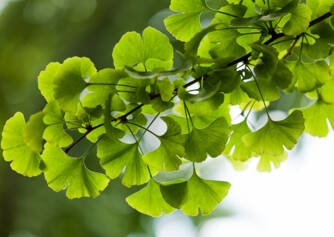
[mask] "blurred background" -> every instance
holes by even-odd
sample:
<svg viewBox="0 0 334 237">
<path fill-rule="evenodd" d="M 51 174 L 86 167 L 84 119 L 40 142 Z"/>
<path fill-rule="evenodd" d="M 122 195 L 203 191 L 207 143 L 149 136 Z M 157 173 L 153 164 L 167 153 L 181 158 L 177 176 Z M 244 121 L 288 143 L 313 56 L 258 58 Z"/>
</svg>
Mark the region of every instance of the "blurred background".
<svg viewBox="0 0 334 237">
<path fill-rule="evenodd" d="M 333 133 L 327 139 L 317 139 L 307 136 L 303 136 L 303 148 L 291 153 L 287 162 L 279 169 L 267 174 L 256 172 L 256 159 L 247 171 L 236 172 L 230 163 L 222 159 L 211 160 L 201 165 L 203 177 L 229 181 L 233 184 L 228 197 L 210 216 L 190 218 L 185 216 L 180 212 L 154 219 L 137 213 L 126 204 L 125 197 L 137 190 L 123 188 L 119 179 L 112 181 L 107 189 L 96 199 L 67 200 L 63 192 L 55 193 L 47 185 L 42 176 L 34 178 L 25 178 L 10 170 L 9 164 L 0 159 L 0 237 L 64 237 L 107 236 L 123 237 L 212 236 L 291 236 L 295 235 L 314 236 L 334 236 L 332 225 L 334 209 L 332 202 L 334 195 L 332 189 L 333 171 L 334 163 L 329 148 L 334 140 Z M 83 56 L 90 57 L 98 69 L 112 66 L 112 48 L 126 31 L 142 31 L 146 26 L 150 25 L 164 31 L 162 19 L 170 13 L 167 9 L 170 0 L 0 0 L 0 131 L 5 121 L 17 111 L 23 112 L 27 118 L 32 114 L 42 109 L 45 103 L 37 88 L 37 75 L 51 61 L 63 61 L 66 57 Z M 283 104 L 292 101 L 290 96 Z M 294 101 L 301 100 L 297 95 Z M 237 114 L 237 110 L 231 112 Z"/>
</svg>

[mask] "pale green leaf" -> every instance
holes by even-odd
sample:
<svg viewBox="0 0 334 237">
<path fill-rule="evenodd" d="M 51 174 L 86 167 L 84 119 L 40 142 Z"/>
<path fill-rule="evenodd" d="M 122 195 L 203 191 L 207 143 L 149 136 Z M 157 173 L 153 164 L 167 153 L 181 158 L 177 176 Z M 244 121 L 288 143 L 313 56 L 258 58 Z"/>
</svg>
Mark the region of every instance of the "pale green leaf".
<svg viewBox="0 0 334 237">
<path fill-rule="evenodd" d="M 326 81 L 330 80 L 330 72 L 328 64 L 323 60 L 319 61 L 316 61 L 318 62 L 312 64 L 308 64 L 300 62 L 296 63 L 295 67 L 293 68 L 294 70 L 294 79 L 296 82 L 296 86 L 299 91 L 304 93 L 307 92 L 311 91 L 322 86 Z"/>
<path fill-rule="evenodd" d="M 174 211 L 175 209 L 166 202 L 163 197 L 160 191 L 160 187 L 158 183 L 153 179 L 151 179 L 149 183 L 142 189 L 126 198 L 127 203 L 133 208 L 140 212 L 154 217 L 158 217 L 162 215 L 163 213 L 168 214 Z"/>
<path fill-rule="evenodd" d="M 44 153 L 43 151 L 42 158 L 46 169 L 43 170 L 45 178 L 50 188 L 57 192 L 61 191 L 66 189 L 66 195 L 69 199 L 85 197 L 97 197 L 107 186 L 110 180 L 103 174 L 91 171 L 85 166 L 84 162 L 84 158 L 78 158 L 70 157 L 59 148 L 46 143 Z"/>
<path fill-rule="evenodd" d="M 129 32 L 122 36 L 120 40 L 114 48 L 113 53 L 114 64 L 116 69 L 122 69 L 127 66 L 130 67 L 134 67 L 140 71 L 162 71 L 167 70 L 171 68 L 173 64 L 173 50 L 172 46 L 169 42 L 168 37 L 159 31 L 151 27 L 147 27 L 143 32 L 142 38 L 139 33 L 133 32 Z"/>
<path fill-rule="evenodd" d="M 167 102 L 170 100 L 174 92 L 175 86 L 170 82 L 168 78 L 163 78 L 165 79 L 159 80 L 157 81 L 157 85 L 159 89 L 160 94 L 162 101 Z"/>
<path fill-rule="evenodd" d="M 242 137 L 247 134 L 251 133 L 251 131 L 248 126 L 246 120 L 244 120 L 244 121 L 238 124 L 232 125 L 232 130 L 233 132 L 227 145 L 226 146 L 224 153 L 226 155 L 232 159 L 238 161 L 246 161 L 252 157 L 253 153 L 246 146 L 242 140 Z"/>
<path fill-rule="evenodd" d="M 34 152 L 39 153 L 42 151 L 43 145 L 43 133 L 46 126 L 43 121 L 44 114 L 43 112 L 39 112 L 37 113 L 32 115 L 27 123 L 24 128 L 23 133 L 24 140 L 25 142 Z"/>
<path fill-rule="evenodd" d="M 53 81 L 54 87 L 54 98 L 59 104 L 62 110 L 70 113 L 75 114 L 77 110 L 77 106 L 79 102 L 80 96 L 82 92 L 85 88 L 87 84 L 84 79 L 90 77 L 96 73 L 95 65 L 87 58 L 74 57 L 65 60 L 64 62 L 59 68 L 55 76 Z"/>
<path fill-rule="evenodd" d="M 47 126 L 44 131 L 43 136 L 43 138 L 47 141 L 52 144 L 54 144 L 60 147 L 65 147 L 69 145 L 73 142 L 73 140 L 71 136 L 65 132 L 63 127 L 64 125 L 63 116 L 58 104 L 54 101 L 48 104 L 47 104 L 43 110 L 43 111 L 45 115 L 43 119 L 43 121 Z M 71 122 L 73 121 L 69 121 L 67 122 Z"/>
<path fill-rule="evenodd" d="M 165 134 L 158 137 L 161 143 L 158 149 L 148 153 L 143 156 L 143 160 L 148 164 L 155 169 L 159 171 L 170 171 L 177 170 L 182 163 L 181 159 L 179 158 L 184 156 L 184 137 L 181 132 L 181 127 L 176 121 L 169 117 L 162 117 L 162 120 L 167 124 L 167 130 Z"/>
<path fill-rule="evenodd" d="M 291 11 L 291 16 L 289 20 L 285 25 L 283 29 L 284 34 L 289 35 L 298 35 L 304 32 L 306 32 L 309 26 L 309 23 L 311 20 L 312 11 L 307 5 L 303 4 L 299 4 L 295 9 Z"/>
<path fill-rule="evenodd" d="M 275 168 L 279 168 L 280 164 L 287 159 L 287 153 L 285 152 L 278 156 L 262 155 L 260 158 L 259 162 L 257 166 L 257 170 L 260 172 L 271 172 L 271 164 L 272 162 Z"/>
<path fill-rule="evenodd" d="M 304 121 L 303 115 L 301 111 L 294 111 L 285 119 L 281 121 L 274 121 L 269 119 L 266 125 L 260 129 L 253 133 L 247 134 L 243 137 L 243 141 L 247 147 L 258 155 L 276 156 L 280 156 L 285 152 L 284 147 L 290 150 L 294 147 L 304 130 Z"/>
<path fill-rule="evenodd" d="M 135 91 L 136 87 L 134 86 L 128 85 L 121 83 L 118 84 L 119 80 L 127 77 L 127 74 L 121 71 L 115 70 L 110 68 L 101 70 L 90 78 L 87 89 L 90 93 L 86 94 L 81 101 L 83 106 L 91 108 L 94 108 L 99 105 L 104 106 L 105 102 L 107 99 L 109 94 L 115 94 L 117 90 L 115 85 L 117 85 L 124 90 L 128 90 Z"/>
<path fill-rule="evenodd" d="M 209 155 L 214 158 L 220 155 L 223 151 L 227 142 L 230 132 L 229 126 L 224 118 L 219 118 L 216 120 L 206 128 L 202 129 L 193 128 L 193 129 L 190 133 L 186 135 L 185 148 L 186 156 L 185 156 L 188 160 L 196 162 L 200 162 L 204 161 L 207 157 Z M 202 141 L 205 140 L 205 142 Z"/>
<path fill-rule="evenodd" d="M 328 135 L 329 130 L 327 121 L 328 119 L 331 124 L 333 128 L 334 126 L 334 105 L 332 104 L 327 104 L 323 102 L 319 100 L 309 107 L 302 109 L 301 110 L 305 119 L 305 132 L 310 134 L 313 136 L 324 137 Z"/>
<path fill-rule="evenodd" d="M 188 197 L 184 205 L 180 207 L 184 214 L 193 216 L 197 216 L 200 208 L 202 215 L 207 215 L 211 213 L 221 201 L 225 198 L 228 193 L 230 186 L 229 182 L 210 180 L 205 180 L 199 177 L 195 172 L 188 182 L 188 193 L 187 195 Z"/>
<path fill-rule="evenodd" d="M 3 151 L 3 156 L 6 161 L 11 162 L 11 168 L 22 175 L 30 177 L 39 175 L 41 172 L 40 168 L 39 168 L 41 160 L 39 154 L 32 151 L 30 147 L 25 144 L 23 135 L 25 124 L 25 120 L 23 114 L 18 111 L 14 116 L 7 120 L 2 132 L 1 148 Z"/>
<path fill-rule="evenodd" d="M 98 150 L 97 155 L 100 159 L 100 163 L 102 167 L 106 170 L 106 174 L 111 178 L 114 179 L 120 175 L 125 168 L 124 174 L 122 180 L 122 182 L 125 186 L 130 187 L 133 185 L 140 185 L 146 183 L 150 178 L 150 177 L 147 165 L 144 162 L 140 153 L 139 152 L 137 144 L 129 144 L 123 143 L 115 139 L 112 139 L 106 136 L 104 136 L 98 143 Z"/>
<path fill-rule="evenodd" d="M 170 9 L 175 12 L 179 13 L 168 17 L 164 20 L 167 30 L 177 39 L 183 41 L 189 41 L 196 33 L 200 32 L 202 28 L 200 22 L 200 16 L 203 11 L 207 10 L 207 6 L 206 6 L 204 1 L 200 0 L 171 0 Z"/>
<path fill-rule="evenodd" d="M 53 81 L 56 74 L 61 64 L 57 62 L 52 62 L 54 63 L 49 63 L 44 71 L 41 72 L 38 77 L 38 87 L 42 95 L 43 95 L 47 102 L 50 102 L 54 100 L 53 91 L 54 86 L 53 85 Z"/>
</svg>

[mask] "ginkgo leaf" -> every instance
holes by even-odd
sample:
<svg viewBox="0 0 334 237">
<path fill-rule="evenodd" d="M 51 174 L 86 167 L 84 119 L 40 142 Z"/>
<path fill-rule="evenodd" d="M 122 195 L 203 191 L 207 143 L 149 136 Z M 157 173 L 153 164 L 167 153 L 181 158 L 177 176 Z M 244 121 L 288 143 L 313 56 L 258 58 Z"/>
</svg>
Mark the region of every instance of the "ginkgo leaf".
<svg viewBox="0 0 334 237">
<path fill-rule="evenodd" d="M 322 101 L 326 103 L 333 104 L 334 102 L 334 78 L 325 83 L 318 91 Z"/>
<path fill-rule="evenodd" d="M 165 25 L 168 31 L 177 39 L 183 41 L 189 41 L 196 33 L 200 32 L 202 28 L 200 22 L 200 16 L 203 11 L 208 10 L 207 6 L 205 5 L 205 1 L 201 0 L 171 0 L 170 9 L 175 12 L 178 12 L 178 14 L 171 15 L 164 20 Z"/>
<path fill-rule="evenodd" d="M 186 153 L 185 158 L 191 161 L 197 162 L 201 162 L 207 159 L 207 154 L 214 158 L 220 155 L 223 151 L 227 142 L 230 132 L 228 124 L 224 118 L 219 118 L 216 120 L 206 128 L 202 129 L 193 128 L 193 129 L 190 133 L 186 135 L 185 148 Z M 205 140 L 205 142 L 202 141 Z"/>
<path fill-rule="evenodd" d="M 123 78 L 127 78 L 127 74 L 125 72 L 117 70 L 107 68 L 99 71 L 89 79 L 87 90 L 91 93 L 87 93 L 83 98 L 81 102 L 85 107 L 94 108 L 99 105 L 104 106 L 105 102 L 110 94 L 115 94 L 117 90 L 116 87 L 118 85 L 118 81 Z M 135 92 L 136 86 L 127 85 L 120 84 L 123 90 L 134 90 Z"/>
<path fill-rule="evenodd" d="M 89 59 L 84 57 L 82 58 L 77 57 L 73 57 L 65 60 L 63 64 L 60 66 L 55 76 L 53 81 L 54 87 L 54 98 L 59 104 L 63 111 L 75 114 L 77 110 L 77 106 L 79 102 L 80 96 L 83 91 L 87 85 L 85 78 L 90 77 L 96 73 L 96 69 L 93 63 Z"/>
<path fill-rule="evenodd" d="M 242 138 L 244 143 L 250 150 L 254 152 L 258 155 L 279 156 L 285 152 L 284 147 L 291 150 L 297 142 L 298 138 L 300 137 L 304 130 L 304 121 L 303 115 L 301 111 L 296 110 L 292 113 L 285 119 L 281 121 L 274 121 L 269 118 L 266 125 L 260 129 L 253 133 L 247 134 Z"/>
<path fill-rule="evenodd" d="M 47 143 L 45 146 L 45 149 L 42 155 L 42 159 L 45 166 L 43 170 L 45 178 L 50 188 L 57 192 L 61 191 L 66 189 L 66 196 L 70 199 L 85 197 L 97 197 L 107 186 L 110 180 L 103 174 L 89 170 L 84 163 L 84 158 L 76 158 L 68 156 L 66 153 L 59 148 Z"/>
<path fill-rule="evenodd" d="M 43 133 L 46 126 L 43 121 L 44 114 L 43 112 L 39 112 L 37 113 L 32 115 L 27 123 L 24 128 L 23 133 L 24 140 L 25 142 L 34 152 L 39 153 L 42 151 L 43 145 Z"/>
<path fill-rule="evenodd" d="M 7 120 L 2 132 L 1 148 L 3 151 L 3 156 L 6 161 L 11 162 L 11 168 L 17 172 L 25 176 L 30 177 L 39 175 L 41 172 L 40 167 L 40 162 L 41 160 L 39 154 L 34 152 L 29 146 L 25 143 L 23 134 L 25 125 L 25 120 L 23 114 L 18 111 L 14 116 Z"/>
<path fill-rule="evenodd" d="M 311 91 L 317 88 L 322 86 L 326 81 L 330 80 L 330 72 L 328 64 L 323 60 L 319 61 L 316 61 L 318 62 L 312 64 L 308 64 L 300 62 L 296 63 L 293 69 L 294 75 L 294 79 L 296 82 L 296 86 L 299 91 L 304 93 L 307 92 Z"/>
<path fill-rule="evenodd" d="M 166 202 L 173 207 L 179 209 L 186 201 L 188 197 L 188 182 L 187 182 L 183 180 L 176 180 L 178 181 L 174 181 L 167 183 L 161 183 L 160 186 L 160 190 L 163 197 Z"/>
<path fill-rule="evenodd" d="M 257 170 L 260 172 L 271 172 L 271 164 L 272 162 L 275 168 L 279 168 L 281 163 L 287 159 L 287 153 L 285 152 L 278 156 L 262 155 L 260 158 L 259 162 L 257 166 Z"/>
<path fill-rule="evenodd" d="M 231 185 L 228 182 L 211 180 L 205 180 L 201 178 L 194 172 L 187 185 L 188 189 L 187 199 L 185 203 L 181 207 L 181 209 L 185 215 L 197 216 L 200 208 L 202 215 L 207 215 L 211 213 L 221 201 L 225 198 L 228 193 L 229 189 Z"/>
<path fill-rule="evenodd" d="M 244 121 L 238 124 L 232 125 L 232 134 L 228 143 L 226 146 L 224 153 L 226 155 L 232 159 L 238 161 L 245 161 L 249 159 L 253 156 L 253 152 L 246 146 L 242 140 L 242 137 L 247 134 L 251 133 L 251 131 L 248 126 L 246 120 L 244 120 Z"/>
<path fill-rule="evenodd" d="M 334 2 L 333 0 L 307 0 L 306 3 L 312 10 L 312 14 L 313 18 L 315 18 L 324 14 L 328 12 L 331 7 L 333 6 Z"/>
<path fill-rule="evenodd" d="M 327 104 L 320 100 L 319 100 L 309 107 L 301 109 L 302 112 L 305 119 L 305 132 L 310 134 L 313 136 L 324 137 L 328 135 L 329 130 L 327 121 L 328 119 L 332 126 L 333 129 L 334 127 L 334 105 L 332 104 Z"/>
<path fill-rule="evenodd" d="M 129 144 L 123 143 L 115 139 L 112 139 L 106 136 L 104 136 L 98 143 L 98 150 L 97 155 L 100 159 L 100 165 L 105 169 L 106 173 L 109 177 L 113 179 L 119 176 L 126 167 L 122 180 L 122 182 L 125 186 L 130 187 L 133 185 L 140 185 L 146 183 L 150 178 L 149 171 L 147 166 L 142 159 L 142 157 L 139 152 L 137 144 Z"/>
<path fill-rule="evenodd" d="M 151 179 L 149 183 L 142 189 L 126 198 L 127 203 L 133 208 L 140 212 L 154 217 L 158 217 L 162 215 L 163 213 L 168 214 L 174 211 L 175 209 L 166 202 L 163 197 L 160 191 L 160 185 L 153 179 Z"/>
<path fill-rule="evenodd" d="M 160 117 L 165 122 L 167 126 L 167 130 L 165 134 L 158 137 L 161 143 L 158 149 L 148 153 L 143 156 L 143 160 L 148 164 L 155 169 L 159 171 L 170 171 L 177 170 L 182 163 L 179 157 L 183 157 L 185 153 L 184 147 L 184 143 L 185 139 L 181 132 L 181 127 L 176 121 L 169 117 Z"/>
<path fill-rule="evenodd" d="M 65 147 L 71 144 L 73 141 L 72 137 L 64 131 L 63 124 L 64 124 L 63 117 L 62 113 L 58 105 L 55 101 L 52 102 L 46 105 L 43 111 L 45 115 L 43 119 L 43 121 L 47 126 L 44 131 L 43 136 L 43 138 L 47 141 L 52 144 L 54 144 L 60 147 Z"/>
<path fill-rule="evenodd" d="M 168 78 L 164 78 L 163 80 L 158 80 L 157 83 L 162 101 L 167 102 L 170 100 L 174 92 L 175 86 L 170 82 Z"/>
<path fill-rule="evenodd" d="M 111 113 L 111 100 L 112 98 L 110 94 L 109 97 L 107 100 L 105 104 L 104 117 L 104 126 L 107 136 L 109 136 L 111 138 L 116 138 L 114 139 L 120 138 L 124 136 L 124 132 L 121 130 L 116 128 L 111 124 L 112 120 Z"/>
<path fill-rule="evenodd" d="M 265 78 L 258 78 L 258 79 L 246 82 L 242 84 L 241 85 L 242 90 L 247 93 L 248 96 L 258 101 L 261 101 L 262 99 L 260 92 L 260 91 L 261 91 L 263 98 L 266 101 L 272 101 L 276 100 L 280 98 L 280 92 L 276 85 L 271 79 Z M 258 86 L 260 90 L 259 92 Z"/>
<path fill-rule="evenodd" d="M 126 66 L 130 67 L 134 67 L 140 71 L 162 71 L 167 70 L 171 68 L 173 64 L 173 50 L 172 46 L 169 42 L 168 37 L 159 31 L 151 27 L 147 27 L 143 32 L 142 37 L 136 32 L 129 32 L 122 36 L 120 40 L 115 46 L 113 51 L 113 55 L 114 63 L 116 69 L 122 69 Z"/>
<path fill-rule="evenodd" d="M 291 11 L 291 16 L 289 20 L 285 25 L 283 29 L 284 34 L 289 35 L 298 35 L 301 33 L 306 32 L 309 26 L 309 23 L 311 19 L 312 11 L 307 5 L 303 4 L 299 4 L 296 8 Z"/>
<path fill-rule="evenodd" d="M 273 75 L 277 68 L 278 62 L 278 53 L 273 47 L 266 45 L 257 44 L 253 44 L 252 46 L 253 50 L 255 50 L 262 53 L 262 56 L 258 62 L 254 69 L 254 71 L 258 77 L 269 78 Z"/>
<path fill-rule="evenodd" d="M 41 72 L 38 77 L 38 87 L 41 92 L 42 96 L 43 95 L 47 102 L 50 102 L 54 100 L 53 93 L 53 87 L 54 89 L 53 82 L 54 78 L 61 64 L 57 62 L 52 62 L 54 63 L 49 63 L 44 71 Z"/>
</svg>

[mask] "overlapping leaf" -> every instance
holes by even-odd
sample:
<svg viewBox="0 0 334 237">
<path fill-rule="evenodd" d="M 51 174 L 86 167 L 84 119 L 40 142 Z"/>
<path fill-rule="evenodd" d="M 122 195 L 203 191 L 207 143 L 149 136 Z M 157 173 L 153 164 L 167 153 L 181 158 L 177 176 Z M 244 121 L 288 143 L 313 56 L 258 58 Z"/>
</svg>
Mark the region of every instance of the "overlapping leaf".
<svg viewBox="0 0 334 237">
<path fill-rule="evenodd" d="M 223 151 L 227 142 L 229 136 L 230 130 L 228 124 L 224 118 L 219 118 L 216 120 L 206 128 L 202 129 L 193 128 L 193 129 L 190 133 L 186 135 L 185 148 L 186 155 L 185 156 L 188 160 L 196 162 L 200 162 L 204 161 L 207 157 L 209 155 L 214 158 L 220 155 Z M 205 139 L 205 142 L 202 140 Z"/>
<path fill-rule="evenodd" d="M 98 143 L 98 150 L 97 155 L 100 159 L 101 166 L 105 169 L 106 173 L 109 177 L 113 179 L 119 176 L 125 167 L 124 176 L 123 174 L 122 182 L 125 186 L 129 187 L 133 185 L 140 185 L 146 183 L 150 178 L 150 177 L 147 165 L 144 162 L 140 153 L 139 152 L 137 144 L 129 144 L 123 143 L 115 139 L 112 139 L 106 136 L 104 136 Z"/>
<path fill-rule="evenodd" d="M 87 85 L 85 78 L 90 77 L 96 73 L 95 65 L 87 58 L 73 57 L 75 58 L 66 59 L 63 64 L 59 67 L 55 76 L 53 80 L 53 89 L 54 93 L 53 95 L 55 99 L 59 104 L 63 111 L 68 112 L 74 114 L 76 113 L 78 102 L 79 104 L 80 95 Z"/>
<path fill-rule="evenodd" d="M 162 117 L 162 120 L 167 124 L 167 130 L 165 134 L 159 137 L 161 143 L 159 148 L 151 152 L 144 155 L 143 158 L 145 162 L 155 169 L 159 171 L 168 171 L 177 170 L 182 163 L 179 157 L 183 157 L 185 153 L 184 148 L 184 141 L 185 139 L 181 132 L 181 128 L 176 121 L 169 117 Z"/>
</svg>

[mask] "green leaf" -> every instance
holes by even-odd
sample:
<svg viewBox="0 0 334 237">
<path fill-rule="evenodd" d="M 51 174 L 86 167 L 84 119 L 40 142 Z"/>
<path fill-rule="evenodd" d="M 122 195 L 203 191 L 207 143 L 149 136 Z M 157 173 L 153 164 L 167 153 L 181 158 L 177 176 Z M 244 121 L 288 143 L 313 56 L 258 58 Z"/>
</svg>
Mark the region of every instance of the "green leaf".
<svg viewBox="0 0 334 237">
<path fill-rule="evenodd" d="M 263 97 L 265 101 L 274 101 L 280 98 L 280 92 L 276 85 L 271 79 L 259 78 L 257 80 L 256 78 L 259 87 L 262 93 Z M 242 84 L 241 85 L 242 90 L 247 93 L 248 96 L 258 101 L 262 101 L 261 95 L 257 86 L 255 80 L 253 80 Z"/>
<path fill-rule="evenodd" d="M 330 11 L 330 10 L 334 3 L 334 0 L 307 0 L 306 3 L 312 10 L 312 18 L 315 18 L 320 16 Z"/>
<path fill-rule="evenodd" d="M 247 134 L 251 133 L 251 131 L 248 126 L 246 120 L 244 120 L 244 121 L 238 124 L 232 125 L 232 130 L 233 132 L 228 143 L 224 152 L 224 154 L 228 156 L 230 158 L 237 161 L 246 161 L 251 158 L 253 154 L 244 143 L 242 140 L 242 137 Z"/>
<path fill-rule="evenodd" d="M 258 77 L 269 78 L 273 75 L 277 68 L 278 62 L 278 53 L 273 47 L 266 45 L 257 44 L 253 44 L 252 46 L 253 50 L 255 50 L 262 53 L 263 56 L 260 59 L 254 69 L 254 71 Z"/>
<path fill-rule="evenodd" d="M 308 64 L 300 62 L 296 63 L 293 69 L 294 75 L 294 81 L 296 82 L 296 86 L 299 91 L 304 93 L 307 92 L 311 91 L 322 86 L 326 81 L 330 80 L 330 72 L 328 64 L 323 60 L 319 61 L 316 61 L 318 62 L 312 64 Z"/>
<path fill-rule="evenodd" d="M 159 171 L 170 171 L 177 170 L 182 163 L 181 159 L 179 158 L 184 156 L 184 137 L 181 132 L 181 127 L 176 121 L 169 117 L 162 117 L 161 119 L 165 122 L 167 126 L 167 130 L 165 134 L 161 136 L 159 136 L 160 144 L 159 148 L 153 151 L 148 153 L 143 156 L 143 160 L 148 164 L 155 169 Z"/>
<path fill-rule="evenodd" d="M 172 102 L 167 102 L 161 101 L 163 100 L 159 97 L 156 98 L 152 100 L 151 99 L 152 108 L 156 111 L 160 113 L 161 113 L 172 108 L 174 105 L 174 103 Z"/>
<path fill-rule="evenodd" d="M 199 115 L 206 116 L 218 110 L 218 109 L 224 102 L 224 95 L 220 93 L 216 93 L 216 94 L 208 99 L 201 101 L 190 102 L 186 103 L 187 106 L 192 116 L 193 115 Z M 174 111 L 184 115 L 184 106 L 183 101 L 180 101 L 179 103 L 175 105 L 174 110 Z"/>
<path fill-rule="evenodd" d="M 108 136 L 111 138 L 115 138 L 115 139 L 123 137 L 125 133 L 123 131 L 112 126 L 111 121 L 112 123 L 111 108 L 111 100 L 112 98 L 110 94 L 109 97 L 106 102 L 105 106 L 104 115 L 104 125 L 107 136 Z"/>
<path fill-rule="evenodd" d="M 47 143 L 45 146 L 45 149 L 42 155 L 42 158 L 45 165 L 45 169 L 43 170 L 45 178 L 50 188 L 57 192 L 67 189 L 66 196 L 70 199 L 85 197 L 97 197 L 107 186 L 110 180 L 103 174 L 91 171 L 85 166 L 84 162 L 84 158 L 74 158 L 69 156 L 65 153 L 59 148 Z"/>
<path fill-rule="evenodd" d="M 122 36 L 120 40 L 114 48 L 113 53 L 114 64 L 116 69 L 122 69 L 127 66 L 128 67 L 134 67 L 139 71 L 162 71 L 167 70 L 171 68 L 173 64 L 173 49 L 171 44 L 170 44 L 167 36 L 155 29 L 151 27 L 147 27 L 143 32 L 142 38 L 139 33 L 133 32 L 129 32 Z"/>
<path fill-rule="evenodd" d="M 276 70 L 272 76 L 272 80 L 280 89 L 284 89 L 288 88 L 291 83 L 293 78 L 293 74 L 292 73 L 286 65 L 281 61 L 279 61 L 277 65 L 277 66 Z"/>
<path fill-rule="evenodd" d="M 1 148 L 3 151 L 3 156 L 6 162 L 11 162 L 11 168 L 15 171 L 25 176 L 30 177 L 39 175 L 41 172 L 40 168 L 39 168 L 41 160 L 39 154 L 32 151 L 30 147 L 25 144 L 23 135 L 25 124 L 25 120 L 23 114 L 18 111 L 14 116 L 7 120 L 2 132 Z"/>
<path fill-rule="evenodd" d="M 85 88 L 87 84 L 84 79 L 90 77 L 96 73 L 95 65 L 87 58 L 74 57 L 65 60 L 64 62 L 59 68 L 55 76 L 53 81 L 54 87 L 54 98 L 59 104 L 62 110 L 70 113 L 75 114 L 77 110 L 77 106 L 79 102 L 80 96 L 82 92 Z"/>
<path fill-rule="evenodd" d="M 122 182 L 125 186 L 130 187 L 133 185 L 140 185 L 146 183 L 150 178 L 150 177 L 147 165 L 144 162 L 140 153 L 139 152 L 137 144 L 126 144 L 114 139 L 104 136 L 98 143 L 98 150 L 97 155 L 100 159 L 100 163 L 102 167 L 106 170 L 106 174 L 111 178 L 114 179 L 120 175 L 125 168 L 124 174 L 122 180 Z"/>
<path fill-rule="evenodd" d="M 220 91 L 225 93 L 229 93 L 235 90 L 240 84 L 241 79 L 239 71 L 227 69 L 222 69 L 212 73 L 206 81 L 208 82 L 203 85 L 209 84 L 210 85 L 206 87 L 212 91 L 215 87 Z"/>
<path fill-rule="evenodd" d="M 61 65 L 61 64 L 57 62 L 52 62 L 54 63 L 49 63 L 44 71 L 41 72 L 38 77 L 38 87 L 42 95 L 43 95 L 47 102 L 50 102 L 54 100 L 53 91 L 54 88 L 53 83 L 54 78 L 57 72 Z"/>
<path fill-rule="evenodd" d="M 332 78 L 332 79 L 328 81 L 318 90 L 321 100 L 326 103 L 333 104 L 334 102 L 334 78 Z"/>
<path fill-rule="evenodd" d="M 243 56 L 246 52 L 246 50 L 239 44 L 237 40 L 242 34 L 236 30 L 232 29 L 228 29 L 230 30 L 221 30 L 209 33 L 208 36 L 209 41 L 211 45 L 208 47 L 210 47 L 210 51 L 209 52 L 212 58 L 217 59 L 217 58 L 221 59 L 230 58 L 234 59 Z"/>
<path fill-rule="evenodd" d="M 43 133 L 46 126 L 43 121 L 44 114 L 43 112 L 39 112 L 37 113 L 32 115 L 27 123 L 24 128 L 23 133 L 24 141 L 32 150 L 33 151 L 40 154 L 43 148 Z"/>
<path fill-rule="evenodd" d="M 188 190 L 188 182 L 187 182 L 183 180 L 177 180 L 179 181 L 175 181 L 167 183 L 161 183 L 160 186 L 160 190 L 163 197 L 166 202 L 171 206 L 175 208 L 180 209 L 182 205 L 186 202 L 187 198 Z"/>
<path fill-rule="evenodd" d="M 119 80 L 127 77 L 127 74 L 122 71 L 107 68 L 99 71 L 89 79 L 87 90 L 91 92 L 86 94 L 81 101 L 84 107 L 94 108 L 99 105 L 104 106 L 109 94 L 115 94 L 117 90 L 115 85 L 118 85 Z M 133 86 L 120 83 L 120 87 L 124 90 L 131 90 L 135 91 L 136 88 L 133 88 Z"/>
<path fill-rule="evenodd" d="M 158 217 L 162 215 L 162 213 L 168 214 L 174 211 L 175 209 L 166 202 L 163 197 L 160 191 L 160 187 L 158 183 L 153 179 L 151 179 L 149 183 L 142 189 L 126 198 L 127 203 L 133 208 L 140 212 L 154 217 Z"/>
<path fill-rule="evenodd" d="M 175 12 L 178 12 L 179 14 L 172 15 L 168 17 L 164 20 L 165 25 L 168 31 L 177 39 L 181 41 L 189 41 L 196 33 L 200 32 L 202 28 L 200 22 L 200 16 L 203 11 L 208 10 L 206 5 L 204 1 L 200 0 L 171 0 L 170 9 Z"/>
<path fill-rule="evenodd" d="M 259 162 L 257 166 L 257 170 L 260 172 L 271 172 L 271 163 L 273 163 L 275 167 L 275 168 L 279 168 L 281 163 L 287 159 L 287 153 L 285 152 L 278 156 L 262 155 L 260 158 Z"/>
<path fill-rule="evenodd" d="M 289 20 L 285 25 L 283 29 L 283 33 L 287 35 L 298 35 L 304 32 L 306 32 L 309 26 L 309 23 L 311 20 L 312 11 L 307 5 L 303 4 L 299 4 L 295 9 L 291 11 L 291 16 Z"/>
<path fill-rule="evenodd" d="M 43 119 L 43 121 L 47 126 L 44 131 L 43 136 L 44 139 L 50 143 L 60 147 L 65 147 L 71 144 L 73 141 L 72 137 L 65 132 L 63 126 L 64 122 L 62 113 L 58 105 L 55 101 L 52 102 L 46 105 L 43 111 L 45 115 Z"/>
<path fill-rule="evenodd" d="M 184 214 L 193 216 L 197 216 L 200 208 L 202 215 L 207 215 L 211 213 L 221 201 L 225 198 L 228 193 L 230 186 L 229 182 L 210 180 L 204 180 L 196 175 L 195 171 L 191 178 L 188 182 L 188 197 L 186 201 L 181 208 Z"/>
<path fill-rule="evenodd" d="M 229 136 L 230 130 L 226 121 L 224 118 L 219 118 L 207 127 L 203 129 L 198 129 L 194 127 L 192 131 L 188 134 L 186 136 L 185 146 L 186 158 L 191 161 L 197 162 L 201 162 L 207 159 L 207 154 L 214 158 L 218 156 L 222 153 L 225 148 L 225 144 L 226 144 Z M 202 140 L 205 139 L 205 142 Z"/>
<path fill-rule="evenodd" d="M 319 100 L 309 107 L 302 109 L 301 110 L 305 119 L 305 132 L 310 134 L 313 136 L 323 137 L 327 136 L 329 131 L 327 121 L 328 119 L 333 129 L 334 125 L 334 105 L 332 104 L 327 104 Z"/>
<path fill-rule="evenodd" d="M 276 156 L 280 156 L 285 152 L 284 147 L 291 150 L 297 142 L 298 138 L 300 137 L 304 130 L 304 121 L 303 115 L 301 111 L 294 111 L 285 119 L 281 121 L 274 121 L 269 119 L 266 125 L 260 129 L 253 133 L 247 134 L 243 137 L 243 141 L 247 147 L 258 155 Z"/>
<path fill-rule="evenodd" d="M 198 49 L 204 37 L 209 33 L 216 30 L 216 25 L 212 25 L 202 30 L 193 37 L 190 41 L 185 44 L 185 56 L 188 58 L 195 58 L 197 54 Z"/>
<path fill-rule="evenodd" d="M 162 101 L 167 102 L 170 100 L 174 92 L 175 87 L 174 86 L 169 80 L 168 78 L 164 78 L 163 80 L 158 80 L 157 82 L 157 86 L 158 86 Z"/>
</svg>

